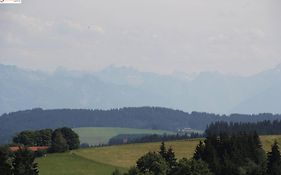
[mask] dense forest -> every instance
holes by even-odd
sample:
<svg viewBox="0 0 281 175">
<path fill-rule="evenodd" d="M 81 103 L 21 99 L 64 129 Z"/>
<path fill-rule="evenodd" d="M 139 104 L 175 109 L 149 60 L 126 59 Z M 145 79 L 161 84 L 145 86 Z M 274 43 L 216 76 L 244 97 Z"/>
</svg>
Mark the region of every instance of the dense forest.
<svg viewBox="0 0 281 175">
<path fill-rule="evenodd" d="M 256 132 L 260 135 L 277 135 L 281 134 L 281 120 L 276 120 L 272 121 L 267 120 L 263 121 L 262 121 L 251 123 L 248 122 L 246 123 L 239 122 L 239 123 L 219 121 L 220 122 L 211 123 L 204 132 L 208 135 L 218 134 L 221 133 L 225 133 L 232 134 L 242 132 L 248 132 L 246 133 Z"/>
<path fill-rule="evenodd" d="M 242 174 L 257 175 L 261 175 L 265 174 L 266 170 L 266 157 L 265 152 L 262 147 L 259 137 L 256 133 L 244 133 L 230 134 L 222 133 L 218 135 L 217 134 L 208 136 L 206 140 L 198 145 L 194 154 L 194 160 L 202 160 L 207 163 L 212 172 L 216 175 L 237 175 Z"/>
<path fill-rule="evenodd" d="M 166 134 L 161 135 L 155 134 L 150 135 L 144 134 L 121 134 L 111 138 L 108 143 L 110 145 L 128 144 L 133 143 L 141 143 L 160 142 L 164 141 L 183 140 L 197 138 L 202 138 L 206 135 L 202 134 L 196 133 L 187 134 L 187 133 L 185 134 L 168 135 Z"/>
<path fill-rule="evenodd" d="M 123 127 L 149 129 L 157 129 L 175 131 L 184 128 L 190 128 L 198 130 L 205 130 L 207 125 L 213 122 L 219 121 L 234 122 L 253 122 L 267 120 L 272 120 L 281 119 L 281 115 L 276 115 L 265 113 L 266 114 L 250 115 L 235 114 L 227 115 L 221 115 L 197 112 L 187 113 L 182 111 L 156 107 L 141 107 L 137 108 L 126 108 L 107 110 L 70 109 L 43 110 L 39 108 L 35 109 L 4 114 L 0 118 L 0 143 L 6 143 L 11 142 L 12 137 L 17 133 L 26 130 L 38 130 L 48 128 L 55 129 L 53 128 L 68 127 L 72 128 L 81 127 Z"/>
</svg>

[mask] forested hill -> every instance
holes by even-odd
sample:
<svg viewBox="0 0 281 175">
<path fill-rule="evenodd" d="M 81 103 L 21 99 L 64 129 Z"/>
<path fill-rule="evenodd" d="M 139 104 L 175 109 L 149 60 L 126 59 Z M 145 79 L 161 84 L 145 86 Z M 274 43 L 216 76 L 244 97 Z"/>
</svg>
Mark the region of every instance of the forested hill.
<svg viewBox="0 0 281 175">
<path fill-rule="evenodd" d="M 7 142 L 16 132 L 29 129 L 57 128 L 65 126 L 74 128 L 77 127 L 126 127 L 133 128 L 154 129 L 158 129 L 175 131 L 182 128 L 190 128 L 200 130 L 204 130 L 208 124 L 217 121 L 249 122 L 253 122 L 267 120 L 281 119 L 281 115 L 264 114 L 254 115 L 245 115 L 233 114 L 228 116 L 224 115 L 218 115 L 207 113 L 201 113 L 197 112 L 187 113 L 182 111 L 156 107 L 141 107 L 137 108 L 127 108 L 107 110 L 68 109 L 43 110 L 39 108 L 37 109 L 22 111 L 5 114 L 0 117 L 0 142 L 3 143 Z"/>
</svg>

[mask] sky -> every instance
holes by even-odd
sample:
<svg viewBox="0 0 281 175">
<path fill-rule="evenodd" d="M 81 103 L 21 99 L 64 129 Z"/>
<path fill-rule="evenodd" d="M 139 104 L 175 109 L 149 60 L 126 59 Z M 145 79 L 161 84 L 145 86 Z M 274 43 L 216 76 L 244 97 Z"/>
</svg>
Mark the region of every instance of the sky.
<svg viewBox="0 0 281 175">
<path fill-rule="evenodd" d="M 196 73 L 204 71 L 218 71 L 226 74 L 251 75 L 276 66 L 281 63 L 281 14 L 280 10 L 281 4 L 280 0 L 117 0 L 63 0 L 57 1 L 31 0 L 22 0 L 22 4 L 16 5 L 0 5 L 0 63 L 14 65 L 30 69 L 53 70 L 59 67 L 75 70 L 97 71 L 112 65 L 133 67 L 139 70 L 167 74 L 174 72 Z"/>
</svg>

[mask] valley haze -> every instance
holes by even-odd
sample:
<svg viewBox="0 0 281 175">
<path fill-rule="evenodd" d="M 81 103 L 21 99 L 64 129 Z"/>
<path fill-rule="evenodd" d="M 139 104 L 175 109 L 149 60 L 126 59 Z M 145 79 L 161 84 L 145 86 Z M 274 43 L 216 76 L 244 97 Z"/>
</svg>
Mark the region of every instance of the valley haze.
<svg viewBox="0 0 281 175">
<path fill-rule="evenodd" d="M 187 174 L 210 175 L 281 175 L 281 157 L 279 148 L 281 140 L 281 0 L 85 0 L 81 1 L 71 0 L 48 1 L 44 0 L 23 0 L 16 4 L 1 3 L 0 1 L 0 174 L 55 175 L 117 175 L 154 174 L 177 175 Z"/>
</svg>

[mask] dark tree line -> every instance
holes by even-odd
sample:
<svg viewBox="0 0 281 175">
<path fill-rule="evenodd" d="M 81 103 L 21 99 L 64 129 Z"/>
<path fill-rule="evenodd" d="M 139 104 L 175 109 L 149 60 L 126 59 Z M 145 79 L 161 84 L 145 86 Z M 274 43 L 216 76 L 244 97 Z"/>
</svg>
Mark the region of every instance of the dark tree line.
<svg viewBox="0 0 281 175">
<path fill-rule="evenodd" d="M 218 135 L 209 135 L 204 142 L 200 142 L 195 151 L 193 158 L 196 160 L 202 160 L 208 164 L 211 171 L 216 175 L 275 175 L 280 174 L 281 169 L 279 148 L 276 142 L 272 147 L 272 151 L 266 154 L 262 147 L 259 137 L 256 133 L 250 133 L 242 132 L 233 134 L 222 133 Z"/>
<path fill-rule="evenodd" d="M 68 150 L 78 149 L 80 145 L 80 142 L 78 134 L 74 132 L 71 128 L 63 127 L 64 128 L 59 128 L 54 130 L 48 129 L 41 130 L 35 131 L 23 131 L 16 135 L 13 139 L 14 143 L 17 144 L 25 146 L 48 146 L 50 147 L 49 151 L 52 152 L 64 152 Z"/>
<path fill-rule="evenodd" d="M 239 175 L 243 172 L 250 175 L 262 175 L 265 173 L 266 159 L 265 152 L 263 151 L 261 143 L 257 134 L 255 133 L 250 134 L 248 133 L 241 133 L 233 135 L 224 134 L 216 135 L 209 135 L 205 141 L 200 143 L 197 147 L 194 155 L 194 159 L 198 160 L 202 160 L 207 162 L 212 172 L 213 172 L 217 175 Z"/>
<path fill-rule="evenodd" d="M 56 129 L 54 128 L 67 127 L 73 128 L 80 127 L 120 127 L 150 129 L 157 129 L 173 131 L 177 131 L 177 129 L 188 128 L 199 130 L 205 130 L 207 125 L 213 122 L 219 121 L 236 122 L 253 122 L 267 120 L 272 120 L 281 119 L 281 115 L 276 115 L 265 113 L 266 114 L 250 115 L 235 114 L 227 115 L 218 115 L 210 113 L 196 112 L 187 113 L 182 111 L 156 107 L 140 107 L 138 108 L 127 108 L 107 110 L 97 110 L 75 109 L 67 109 L 49 110 L 37 109 L 15 112 L 7 114 L 3 114 L 0 118 L 0 143 L 8 143 L 14 134 L 28 129 L 37 130 L 47 128 Z M 21 126 L 17 124 L 21 122 Z"/>
<path fill-rule="evenodd" d="M 16 135 L 13 139 L 13 143 L 25 145 L 23 146 L 50 146 L 52 142 L 52 129 L 42 129 L 44 130 L 32 131 L 28 131 L 30 130 L 23 131 Z"/>
<path fill-rule="evenodd" d="M 168 141 L 181 140 L 197 138 L 202 138 L 206 135 L 197 133 L 192 133 L 190 134 L 179 134 L 169 135 L 165 134 L 161 135 L 157 134 L 149 134 L 151 135 L 145 134 L 121 134 L 114 137 L 110 139 L 108 144 L 111 145 L 127 144 L 134 143 L 142 143 L 157 142 Z"/>
<path fill-rule="evenodd" d="M 20 149 L 14 153 L 9 152 L 8 148 L 4 147 L 0 147 L 0 174 L 3 175 L 38 175 L 39 173 L 37 165 L 38 164 L 34 162 L 35 158 L 35 157 L 34 153 L 26 149 Z"/>
<path fill-rule="evenodd" d="M 247 132 L 251 133 L 252 132 L 256 132 L 260 135 L 268 135 L 281 134 L 281 120 L 275 120 L 273 121 L 267 120 L 263 121 L 261 121 L 253 123 L 246 123 L 238 122 L 240 123 L 229 122 L 225 122 L 223 121 L 212 123 L 207 127 L 206 131 L 205 131 L 207 135 L 218 134 L 223 132 L 224 133 L 232 134 L 235 133 L 243 132 Z"/>
</svg>

